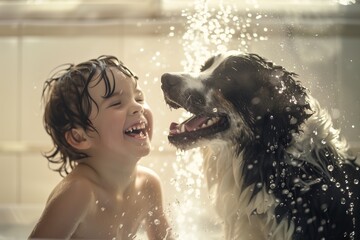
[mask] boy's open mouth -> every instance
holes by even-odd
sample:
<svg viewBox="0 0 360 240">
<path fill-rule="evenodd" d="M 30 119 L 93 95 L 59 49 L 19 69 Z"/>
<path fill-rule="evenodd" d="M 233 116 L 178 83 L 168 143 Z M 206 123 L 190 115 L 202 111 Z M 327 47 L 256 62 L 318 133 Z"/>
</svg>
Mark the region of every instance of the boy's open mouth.
<svg viewBox="0 0 360 240">
<path fill-rule="evenodd" d="M 136 124 L 135 124 L 127 129 L 125 130 L 125 134 L 131 137 L 138 138 L 138 139 L 142 139 L 146 138 L 148 134 L 147 133 L 147 124 L 144 122 L 140 122 Z"/>
</svg>

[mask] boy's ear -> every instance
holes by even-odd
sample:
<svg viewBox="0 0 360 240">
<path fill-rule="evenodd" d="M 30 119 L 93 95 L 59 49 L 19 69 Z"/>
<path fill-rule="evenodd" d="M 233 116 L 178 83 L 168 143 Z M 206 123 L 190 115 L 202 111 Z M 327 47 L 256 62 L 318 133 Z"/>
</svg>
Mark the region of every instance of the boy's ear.
<svg viewBox="0 0 360 240">
<path fill-rule="evenodd" d="M 89 148 L 91 143 L 87 138 L 87 136 L 83 129 L 79 129 L 74 128 L 69 131 L 65 133 L 65 137 L 67 142 L 73 147 L 76 149 L 80 150 L 84 150 Z"/>
</svg>

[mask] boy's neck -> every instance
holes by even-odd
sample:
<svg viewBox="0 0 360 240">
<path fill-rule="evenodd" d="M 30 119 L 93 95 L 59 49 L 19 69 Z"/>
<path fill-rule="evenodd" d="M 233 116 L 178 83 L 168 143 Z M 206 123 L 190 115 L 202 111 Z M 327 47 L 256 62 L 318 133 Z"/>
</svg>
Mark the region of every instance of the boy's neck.
<svg viewBox="0 0 360 240">
<path fill-rule="evenodd" d="M 112 192 L 118 197 L 123 197 L 125 191 L 131 184 L 135 182 L 136 177 L 137 161 L 133 162 L 133 164 L 128 164 L 124 165 L 118 164 L 119 165 L 96 164 L 96 162 L 88 161 L 85 160 L 78 164 L 90 169 L 88 170 L 93 173 L 91 175 L 95 178 L 94 180 L 103 188 L 107 191 Z"/>
</svg>

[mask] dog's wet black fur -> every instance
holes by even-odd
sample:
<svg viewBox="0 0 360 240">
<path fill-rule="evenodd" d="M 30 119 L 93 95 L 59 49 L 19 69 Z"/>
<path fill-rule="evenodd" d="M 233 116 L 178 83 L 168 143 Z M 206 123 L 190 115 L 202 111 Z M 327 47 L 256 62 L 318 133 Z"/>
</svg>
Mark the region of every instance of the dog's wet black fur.
<svg viewBox="0 0 360 240">
<path fill-rule="evenodd" d="M 232 188 L 235 194 L 242 195 L 246 191 L 251 191 L 251 202 L 263 191 L 275 199 L 274 205 L 267 210 L 274 217 L 274 225 L 287 224 L 286 234 L 272 237 L 278 226 L 269 225 L 266 239 L 327 239 L 360 239 L 360 171 L 355 158 L 349 152 L 345 141 L 333 127 L 330 117 L 309 94 L 307 90 L 300 82 L 295 80 L 298 76 L 282 67 L 274 64 L 255 54 L 245 54 L 237 52 L 228 52 L 208 59 L 199 73 L 165 73 L 161 78 L 165 101 L 172 108 L 183 108 L 195 115 L 182 124 L 172 124 L 168 140 L 179 149 L 187 149 L 199 146 L 211 147 L 212 142 L 220 139 L 227 143 L 222 151 L 233 151 L 233 161 L 241 161 L 231 167 L 236 168 L 226 174 L 241 184 L 238 188 Z M 228 239 L 237 238 L 236 221 L 226 220 L 235 217 L 223 215 L 229 228 Z M 225 176 L 216 176 L 218 182 L 212 184 L 220 187 Z M 231 160 L 217 158 L 217 167 L 226 161 Z M 259 213 L 258 209 L 252 209 L 251 217 Z M 238 203 L 239 209 L 233 210 L 241 212 L 244 203 Z M 218 189 L 218 200 L 224 192 Z M 244 218 L 238 221 L 248 221 Z"/>
</svg>

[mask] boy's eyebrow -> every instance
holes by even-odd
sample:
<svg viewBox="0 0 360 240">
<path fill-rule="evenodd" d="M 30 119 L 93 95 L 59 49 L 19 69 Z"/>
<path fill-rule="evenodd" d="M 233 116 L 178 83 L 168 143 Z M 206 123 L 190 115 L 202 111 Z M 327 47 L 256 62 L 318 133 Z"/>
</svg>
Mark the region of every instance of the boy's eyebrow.
<svg viewBox="0 0 360 240">
<path fill-rule="evenodd" d="M 107 97 L 103 97 L 103 102 L 102 100 L 103 103 L 106 102 L 111 99 L 115 97 L 118 97 L 122 95 L 123 94 L 123 90 L 119 91 L 117 91 L 112 94 L 111 96 Z"/>
</svg>

